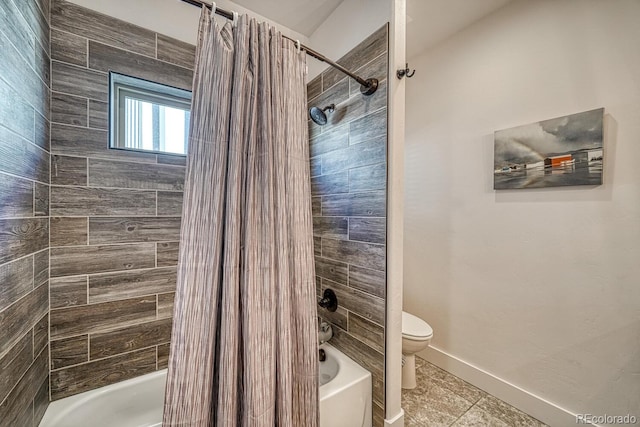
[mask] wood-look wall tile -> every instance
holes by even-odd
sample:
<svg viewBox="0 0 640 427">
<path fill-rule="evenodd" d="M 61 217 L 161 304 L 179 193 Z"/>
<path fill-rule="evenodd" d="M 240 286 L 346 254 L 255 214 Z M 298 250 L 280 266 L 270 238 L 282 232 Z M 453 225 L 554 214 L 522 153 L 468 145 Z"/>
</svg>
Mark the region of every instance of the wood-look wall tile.
<svg viewBox="0 0 640 427">
<path fill-rule="evenodd" d="M 339 105 L 338 105 L 335 113 L 329 117 L 329 123 L 333 125 L 338 125 L 350 122 L 361 117 L 382 109 L 386 109 L 387 103 L 387 82 L 385 81 L 380 83 L 377 92 L 369 96 L 361 95 L 355 95 Z"/>
<path fill-rule="evenodd" d="M 48 375 L 48 350 L 44 349 L 37 357 L 12 391 L 11 393 L 0 406 L 0 419 L 5 426 L 31 426 L 33 422 L 33 401 L 38 392 Z"/>
<path fill-rule="evenodd" d="M 0 312 L 28 293 L 33 290 L 33 256 L 29 256 L 1 265 L 0 266 L 0 299 Z"/>
<path fill-rule="evenodd" d="M 170 344 L 162 344 L 164 345 L 159 345 L 157 348 L 157 359 L 158 369 L 164 369 L 168 368 L 169 355 L 170 351 Z"/>
<path fill-rule="evenodd" d="M 349 170 L 349 192 L 356 192 L 376 190 L 386 190 L 387 174 L 386 163 L 380 163 L 372 166 L 367 166 Z"/>
<path fill-rule="evenodd" d="M 2 264 L 44 249 L 48 246 L 49 232 L 48 218 L 20 218 L 16 219 L 0 219 L 0 264 Z"/>
<path fill-rule="evenodd" d="M 14 3 L 17 7 L 24 18 L 24 21 L 28 24 L 30 31 L 35 37 L 36 41 L 40 44 L 40 48 L 48 52 L 49 50 L 49 39 L 50 27 L 47 19 L 35 1 L 15 1 Z"/>
<path fill-rule="evenodd" d="M 382 109 L 352 121 L 349 125 L 349 144 L 352 145 L 358 144 L 375 138 L 387 136 L 387 108 Z"/>
<path fill-rule="evenodd" d="M 90 359 L 94 360 L 148 347 L 169 342 L 171 338 L 172 323 L 171 319 L 163 319 L 119 329 L 110 332 L 90 334 Z"/>
<path fill-rule="evenodd" d="M 381 298 L 376 297 L 354 289 L 342 284 L 323 279 L 323 289 L 330 288 L 334 290 L 339 301 L 339 305 L 348 310 L 357 314 L 370 321 L 381 325 L 385 325 L 385 301 Z"/>
<path fill-rule="evenodd" d="M 322 126 L 317 124 L 311 120 L 308 120 L 307 124 L 308 126 L 308 135 L 310 140 L 313 139 L 322 133 L 323 129 L 323 127 Z"/>
<path fill-rule="evenodd" d="M 193 71 L 189 69 L 120 49 L 90 40 L 89 43 L 89 66 L 91 69 L 105 72 L 111 71 L 187 90 L 191 90 L 193 77 Z"/>
<path fill-rule="evenodd" d="M 373 422 L 372 426 L 375 427 L 384 427 L 385 425 L 385 411 L 381 405 L 375 400 L 374 399 L 373 406 Z"/>
<path fill-rule="evenodd" d="M 351 287 L 382 298 L 386 298 L 386 273 L 383 271 L 374 270 L 351 265 L 349 268 L 349 286 Z"/>
<path fill-rule="evenodd" d="M 319 216 L 321 216 L 322 212 L 322 197 L 312 197 L 312 214 L 314 217 Z"/>
<path fill-rule="evenodd" d="M 34 184 L 34 216 L 49 216 L 49 185 L 36 182 Z"/>
<path fill-rule="evenodd" d="M 178 166 L 186 166 L 187 156 L 165 154 L 167 155 L 159 154 L 157 156 L 157 164 L 164 164 Z"/>
<path fill-rule="evenodd" d="M 348 323 L 348 311 L 342 307 L 339 306 L 335 312 L 332 312 L 318 306 L 318 314 L 322 319 L 327 321 L 332 324 L 344 329 L 347 329 Z M 321 298 L 321 296 L 318 296 L 318 302 Z"/>
<path fill-rule="evenodd" d="M 347 283 L 348 271 L 348 267 L 346 263 L 331 259 L 319 257 L 315 257 L 315 265 L 316 275 L 323 278 L 346 285 Z"/>
<path fill-rule="evenodd" d="M 110 149 L 108 145 L 108 132 L 104 130 L 93 129 L 77 127 L 60 124 L 52 124 L 51 134 L 52 150 L 53 154 L 109 159 L 117 159 L 125 161 L 151 163 L 155 163 L 156 159 L 155 154 Z"/>
<path fill-rule="evenodd" d="M 316 106 L 322 109 L 331 104 L 337 105 L 347 100 L 349 96 L 349 85 L 348 78 L 343 73 L 339 73 L 339 79 L 331 82 L 331 84 L 327 86 L 323 80 L 323 90 L 319 95 L 312 99 L 307 99 L 308 107 Z M 326 112 L 329 117 L 337 112 L 330 113 Z"/>
<path fill-rule="evenodd" d="M 102 129 L 107 130 L 109 125 L 109 120 L 108 103 L 94 100 L 89 100 L 89 127 L 97 129 Z"/>
<path fill-rule="evenodd" d="M 88 334 L 57 340 L 52 340 L 50 349 L 51 353 L 51 369 L 54 370 L 82 363 L 89 361 L 88 350 L 89 346 L 88 341 Z"/>
<path fill-rule="evenodd" d="M 51 59 L 55 61 L 60 61 L 84 67 L 87 67 L 88 42 L 86 38 L 78 36 L 74 34 L 51 28 Z"/>
<path fill-rule="evenodd" d="M 180 239 L 180 226 L 181 218 L 177 217 L 93 217 L 89 219 L 89 244 L 102 244 L 125 243 L 144 242 L 175 241 Z"/>
<path fill-rule="evenodd" d="M 348 217 L 329 217 L 317 216 L 313 218 L 313 232 L 314 236 L 327 237 L 341 239 L 348 239 Z"/>
<path fill-rule="evenodd" d="M 26 334 L 12 347 L 9 350 L 4 356 L 0 358 L 0 402 L 4 400 L 22 376 L 27 371 L 33 360 L 33 354 L 32 339 L 30 334 Z"/>
<path fill-rule="evenodd" d="M 184 190 L 185 172 L 184 168 L 164 165 L 146 165 L 142 167 L 137 163 L 114 161 L 95 159 L 89 159 L 89 186 L 127 188 L 165 190 Z"/>
<path fill-rule="evenodd" d="M 49 271 L 50 267 L 49 262 L 49 250 L 48 248 L 44 250 L 33 255 L 34 265 L 34 287 L 38 287 L 49 279 Z"/>
<path fill-rule="evenodd" d="M 179 250 L 179 242 L 159 242 L 156 244 L 157 262 L 157 266 L 159 267 L 176 266 L 178 262 Z"/>
<path fill-rule="evenodd" d="M 310 173 L 311 177 L 315 177 L 321 175 L 322 173 L 322 168 L 321 170 L 322 162 L 322 158 L 321 156 L 317 156 L 310 159 Z"/>
<path fill-rule="evenodd" d="M 4 310 L 0 312 L 0 339 L 0 358 L 24 335 L 30 332 L 33 327 L 46 313 L 48 309 L 48 286 L 43 284 Z"/>
<path fill-rule="evenodd" d="M 33 356 L 34 358 L 48 345 L 49 341 L 49 318 L 47 313 L 37 322 L 33 329 Z"/>
<path fill-rule="evenodd" d="M 331 174 L 348 169 L 357 168 L 381 163 L 385 163 L 387 146 L 386 136 L 382 136 L 359 144 L 353 145 L 343 149 L 334 151 L 327 155 L 323 156 L 322 167 L 323 174 Z"/>
<path fill-rule="evenodd" d="M 50 212 L 52 216 L 94 216 L 155 215 L 156 211 L 156 193 L 152 191 L 129 190 L 123 189 L 111 189 L 80 187 L 67 187 L 51 186 Z"/>
<path fill-rule="evenodd" d="M 88 125 L 88 100 L 85 98 L 54 92 L 53 91 L 51 101 L 51 121 L 53 122 L 85 127 Z"/>
<path fill-rule="evenodd" d="M 353 70 L 359 69 L 388 50 L 388 32 L 387 23 L 385 25 L 369 36 L 337 61 L 341 65 L 348 69 Z M 323 88 L 330 87 L 344 75 L 334 68 L 328 68 L 323 74 Z"/>
<path fill-rule="evenodd" d="M 352 241 L 322 238 L 322 256 L 328 258 L 367 268 L 384 271 L 386 266 L 386 251 L 384 246 Z"/>
<path fill-rule="evenodd" d="M 346 193 L 349 192 L 349 180 L 348 171 L 345 170 L 337 173 L 322 175 L 311 178 L 311 191 L 314 196 L 332 194 Z M 326 156 L 330 157 L 331 153 Z"/>
<path fill-rule="evenodd" d="M 386 218 L 349 218 L 349 240 L 359 241 L 373 243 L 382 244 L 386 244 Z"/>
<path fill-rule="evenodd" d="M 50 332 L 52 340 L 66 338 L 82 334 L 104 332 L 149 321 L 156 320 L 156 299 L 154 295 L 150 296 L 117 301 L 58 309 L 52 309 L 50 313 Z"/>
<path fill-rule="evenodd" d="M 34 128 L 34 109 L 22 97 L 18 91 L 20 87 L 12 87 L 3 80 L 0 79 L 0 124 L 18 135 L 24 139 L 29 141 L 33 138 Z"/>
<path fill-rule="evenodd" d="M 157 33 L 157 59 L 177 65 L 190 69 L 193 69 L 195 65 L 195 54 L 196 48 L 194 45 Z"/>
<path fill-rule="evenodd" d="M 51 394 L 52 400 L 56 400 L 86 391 L 118 382 L 155 371 L 156 365 L 156 350 L 154 346 L 153 348 L 136 351 L 56 371 L 51 372 Z"/>
<path fill-rule="evenodd" d="M 77 276 L 54 278 L 50 278 L 50 305 L 51 309 L 62 308 L 87 304 L 88 300 L 88 280 L 87 276 L 83 275 L 81 276 Z"/>
<path fill-rule="evenodd" d="M 312 101 L 316 97 L 322 93 L 322 74 L 320 74 L 307 84 L 306 88 L 307 90 L 307 98 L 308 102 Z"/>
<path fill-rule="evenodd" d="M 0 164 L 0 172 L 4 172 L 44 183 L 49 183 L 49 153 L 37 146 L 28 142 L 0 125 L 0 156 L 3 160 Z"/>
<path fill-rule="evenodd" d="M 58 247 L 50 249 L 51 259 L 51 277 L 70 276 L 74 275 L 89 274 L 149 268 L 155 267 L 155 243 L 141 243 L 139 244 L 132 244 L 97 246 L 86 246 Z"/>
<path fill-rule="evenodd" d="M 57 61 L 52 61 L 51 76 L 51 90 L 96 100 L 108 102 L 108 74 Z"/>
<path fill-rule="evenodd" d="M 334 328 L 334 335 L 330 343 L 351 358 L 359 361 L 362 366 L 374 375 L 384 377 L 384 355 L 363 343 L 349 334 L 341 328 Z"/>
<path fill-rule="evenodd" d="M 73 157 L 58 155 L 51 155 L 51 184 L 58 185 L 71 185 L 86 186 L 87 182 L 87 159 L 83 157 Z"/>
<path fill-rule="evenodd" d="M 89 279 L 89 303 L 98 303 L 160 293 L 172 292 L 176 290 L 177 272 L 176 267 L 163 267 L 137 271 L 92 275 Z"/>
<path fill-rule="evenodd" d="M 321 255 L 321 237 L 319 236 L 315 236 L 313 237 L 314 247 L 314 257 L 322 256 Z"/>
<path fill-rule="evenodd" d="M 339 126 L 326 131 L 315 137 L 310 140 L 310 157 L 314 157 L 323 154 L 348 147 L 349 139 L 348 126 Z"/>
<path fill-rule="evenodd" d="M 39 113 L 35 111 L 35 119 L 34 142 L 35 144 L 50 153 L 50 124 L 49 120 L 44 117 Z"/>
<path fill-rule="evenodd" d="M 31 181 L 0 173 L 0 192 L 2 199 L 2 203 L 0 203 L 0 217 L 28 217 L 33 216 L 33 184 Z"/>
<path fill-rule="evenodd" d="M 183 198 L 183 192 L 177 192 L 157 191 L 157 215 L 170 216 L 181 216 L 182 212 Z"/>
<path fill-rule="evenodd" d="M 34 419 L 33 426 L 35 427 L 39 426 L 42 419 L 49 405 L 49 377 L 47 376 L 42 383 L 34 399 Z"/>
<path fill-rule="evenodd" d="M 36 41 L 26 20 L 21 15 L 19 8 L 13 3 L 4 1 L 0 13 L 0 28 L 2 28 L 4 34 L 27 61 L 33 66 L 33 61 L 37 47 Z"/>
<path fill-rule="evenodd" d="M 175 291 L 170 293 L 160 294 L 158 296 L 158 318 L 160 319 L 173 317 L 174 307 Z"/>
<path fill-rule="evenodd" d="M 149 56 L 154 57 L 156 48 L 155 33 L 151 31 L 118 19 L 91 10 L 63 0 L 52 0 L 51 11 L 51 27 L 59 29 L 94 40 L 98 40 L 111 45 Z"/>
<path fill-rule="evenodd" d="M 328 216 L 341 216 L 384 217 L 386 214 L 386 191 L 372 191 L 370 192 L 364 192 L 349 194 L 331 195 L 323 197 L 322 208 L 323 215 Z"/>
<path fill-rule="evenodd" d="M 370 347 L 384 354 L 385 350 L 385 331 L 383 327 L 364 318 L 353 312 L 349 312 L 349 325 L 348 329 L 349 333 Z"/>
<path fill-rule="evenodd" d="M 0 61 L 3 78 L 8 85 L 16 89 L 24 100 L 46 117 L 48 116 L 50 96 L 49 88 L 34 70 L 43 64 L 34 60 L 27 61 L 20 51 L 17 50 L 4 32 L 0 33 Z"/>
<path fill-rule="evenodd" d="M 359 68 L 355 73 L 361 75 L 367 75 L 366 79 L 374 78 L 381 82 L 387 80 L 388 70 L 388 54 L 386 52 Z M 356 95 L 360 93 L 361 84 L 350 78 L 350 96 Z"/>
<path fill-rule="evenodd" d="M 73 246 L 85 245 L 88 243 L 87 236 L 87 218 L 67 217 L 50 217 L 50 247 Z"/>
</svg>

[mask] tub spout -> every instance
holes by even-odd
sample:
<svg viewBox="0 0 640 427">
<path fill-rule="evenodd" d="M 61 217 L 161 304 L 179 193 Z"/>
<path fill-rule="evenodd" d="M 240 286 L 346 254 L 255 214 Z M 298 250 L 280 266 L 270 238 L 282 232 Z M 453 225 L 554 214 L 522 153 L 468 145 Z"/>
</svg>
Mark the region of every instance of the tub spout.
<svg viewBox="0 0 640 427">
<path fill-rule="evenodd" d="M 319 342 L 319 344 L 325 343 L 331 339 L 333 335 L 333 333 L 331 325 L 326 322 L 322 322 L 320 325 L 318 336 Z"/>
</svg>

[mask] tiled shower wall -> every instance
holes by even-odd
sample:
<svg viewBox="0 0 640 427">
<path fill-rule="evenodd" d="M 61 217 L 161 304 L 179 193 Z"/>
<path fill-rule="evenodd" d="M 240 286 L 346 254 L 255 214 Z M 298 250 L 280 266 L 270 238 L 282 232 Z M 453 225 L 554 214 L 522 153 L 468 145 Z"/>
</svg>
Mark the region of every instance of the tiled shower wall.
<svg viewBox="0 0 640 427">
<path fill-rule="evenodd" d="M 334 314 L 319 308 L 320 317 L 332 323 L 335 337 L 329 342 L 371 371 L 373 376 L 374 426 L 382 426 L 384 421 L 384 395 L 386 267 L 386 187 L 387 109 L 388 27 L 385 25 L 344 56 L 338 62 L 365 78 L 375 77 L 381 81 L 379 90 L 371 96 L 361 96 L 358 83 L 330 68 L 307 85 L 308 107 L 315 106 L 322 108 L 332 103 L 336 104 L 335 112 L 328 114 L 329 122 L 323 127 L 309 121 L 317 287 L 319 297 L 326 287 L 333 289 L 338 296 L 339 308 Z"/>
<path fill-rule="evenodd" d="M 185 163 L 184 157 L 138 153 L 108 149 L 108 72 L 112 71 L 191 90 L 194 47 L 190 45 L 61 0 L 53 0 L 51 7 L 52 94 L 51 99 L 51 190 L 50 208 L 51 302 L 50 322 L 51 372 L 51 399 L 55 400 L 166 367 L 171 330 Z"/>
<path fill-rule="evenodd" d="M 36 426 L 48 405 L 48 355 L 49 235 L 49 75 L 49 0 L 0 0 L 0 426 Z"/>
</svg>

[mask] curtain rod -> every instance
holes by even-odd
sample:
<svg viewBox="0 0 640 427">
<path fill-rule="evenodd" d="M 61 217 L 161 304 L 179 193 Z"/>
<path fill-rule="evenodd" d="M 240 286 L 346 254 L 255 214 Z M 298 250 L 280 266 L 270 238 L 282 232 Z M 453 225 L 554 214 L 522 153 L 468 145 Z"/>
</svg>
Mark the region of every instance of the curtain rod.
<svg viewBox="0 0 640 427">
<path fill-rule="evenodd" d="M 363 95 L 370 95 L 376 92 L 379 84 L 378 80 L 374 78 L 365 79 L 351 72 L 341 65 L 329 59 L 323 55 L 291 38 L 283 35 L 283 37 L 294 42 L 299 43 L 300 49 L 305 51 L 312 57 L 328 64 L 357 81 L 361 86 L 360 90 Z M 182 1 L 196 7 L 206 7 L 212 11 L 212 5 L 200 0 L 180 0 Z M 228 19 L 233 20 L 234 16 L 233 12 L 218 8 L 217 7 L 214 13 Z"/>
</svg>

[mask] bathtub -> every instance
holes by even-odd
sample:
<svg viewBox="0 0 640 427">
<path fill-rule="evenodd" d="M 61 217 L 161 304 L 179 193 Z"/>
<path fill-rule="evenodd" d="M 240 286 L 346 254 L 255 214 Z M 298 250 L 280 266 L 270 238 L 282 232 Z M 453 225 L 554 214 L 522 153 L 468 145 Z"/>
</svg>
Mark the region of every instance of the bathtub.
<svg viewBox="0 0 640 427">
<path fill-rule="evenodd" d="M 166 370 L 159 371 L 52 402 L 49 406 L 38 427 L 135 427 L 160 427 L 162 423 L 162 411 L 166 378 Z M 325 350 L 327 357 L 325 361 L 320 363 L 319 381 L 320 415 L 320 427 L 372 427 L 372 381 L 371 374 L 341 352 L 326 343 L 319 347 Z"/>
</svg>

